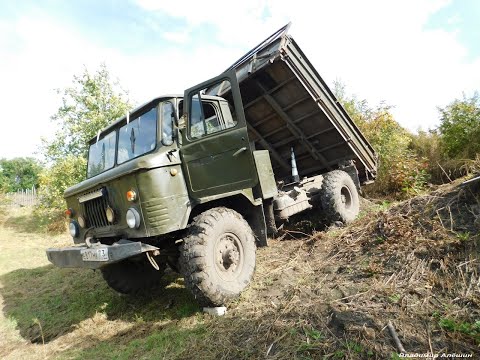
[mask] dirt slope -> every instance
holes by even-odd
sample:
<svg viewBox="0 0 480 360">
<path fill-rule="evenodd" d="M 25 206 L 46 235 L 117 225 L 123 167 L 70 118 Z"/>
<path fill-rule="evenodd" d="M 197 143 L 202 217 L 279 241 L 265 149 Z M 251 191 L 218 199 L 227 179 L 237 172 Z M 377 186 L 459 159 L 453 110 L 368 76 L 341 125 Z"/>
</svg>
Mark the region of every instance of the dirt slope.
<svg viewBox="0 0 480 360">
<path fill-rule="evenodd" d="M 399 352 L 386 326 L 391 320 L 406 351 L 410 353 L 453 353 L 480 354 L 480 266 L 479 262 L 480 198 L 478 187 L 466 188 L 448 184 L 429 194 L 398 204 L 385 211 L 376 212 L 373 204 L 358 221 L 346 228 L 321 232 L 308 239 L 284 241 L 272 241 L 269 248 L 260 251 L 259 267 L 253 288 L 230 314 L 238 323 L 219 321 L 219 328 L 211 328 L 219 342 L 224 344 L 225 358 L 234 358 L 243 354 L 244 344 L 249 343 L 252 357 L 290 358 L 300 356 L 311 358 L 388 358 Z"/>
<path fill-rule="evenodd" d="M 270 241 L 269 247 L 258 250 L 257 270 L 253 284 L 238 300 L 230 305 L 226 317 L 216 318 L 203 314 L 182 286 L 182 282 L 174 273 L 167 276 L 174 284 L 146 299 L 119 297 L 106 288 L 99 277 L 72 271 L 66 272 L 46 266 L 39 268 L 37 282 L 46 288 L 41 294 L 41 304 L 29 295 L 13 289 L 34 284 L 25 277 L 13 277 L 11 271 L 1 276 L 4 319 L 15 319 L 17 327 L 16 333 L 20 339 L 0 347 L 0 354 L 7 358 L 71 358 L 264 359 L 396 359 L 399 352 L 386 325 L 391 321 L 403 346 L 408 353 L 460 353 L 476 355 L 480 353 L 480 268 L 479 260 L 480 220 L 480 186 L 464 187 L 452 183 L 435 191 L 389 207 L 368 202 L 359 219 L 349 226 L 316 233 L 312 236 L 302 233 L 299 229 L 286 231 L 280 239 Z M 27 320 L 30 315 L 42 322 L 49 335 L 45 345 L 41 345 L 40 333 L 30 331 Z M 50 300 L 59 292 L 46 287 L 50 276 L 59 282 L 67 301 L 60 304 Z M 83 287 L 95 288 L 88 310 L 72 315 L 71 311 L 85 301 Z M 21 303 L 33 302 L 32 313 L 22 319 Z M 42 318 L 43 313 L 59 314 L 54 326 Z"/>
</svg>

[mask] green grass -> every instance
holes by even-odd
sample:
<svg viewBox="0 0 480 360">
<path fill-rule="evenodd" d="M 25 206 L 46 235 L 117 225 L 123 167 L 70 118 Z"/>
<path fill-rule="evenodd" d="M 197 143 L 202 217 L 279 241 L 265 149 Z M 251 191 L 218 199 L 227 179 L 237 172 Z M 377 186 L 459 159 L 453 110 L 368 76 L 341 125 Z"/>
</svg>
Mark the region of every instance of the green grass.
<svg viewBox="0 0 480 360">
<path fill-rule="evenodd" d="M 119 319 L 126 321 L 160 321 L 178 319 L 192 315 L 200 310 L 193 300 L 191 296 L 181 285 L 181 280 L 172 274 L 165 279 L 166 288 L 153 293 L 146 297 L 136 297 L 122 296 L 109 289 L 101 277 L 100 273 L 81 269 L 60 269 L 49 265 L 33 269 L 19 269 L 4 275 L 0 277 L 3 287 L 0 291 L 4 300 L 4 311 L 11 318 L 15 320 L 22 336 L 34 342 L 41 341 L 38 326 L 33 326 L 33 319 L 37 319 L 42 324 L 45 341 L 50 341 L 67 332 L 73 330 L 75 325 L 86 319 L 90 318 L 98 312 L 105 313 L 110 320 Z M 173 300 L 174 306 L 168 307 Z"/>
<path fill-rule="evenodd" d="M 24 359 L 49 357 L 74 358 L 131 358 L 143 353 L 150 353 L 155 357 L 158 349 L 168 350 L 171 354 L 181 353 L 184 342 L 191 336 L 198 337 L 203 333 L 201 309 L 183 285 L 183 280 L 172 271 L 164 276 L 164 287 L 143 297 L 136 297 L 119 295 L 108 287 L 99 272 L 85 269 L 59 269 L 48 263 L 45 253 L 46 248 L 71 245 L 71 240 L 68 235 L 48 236 L 30 209 L 4 208 L 0 210 L 0 300 L 4 310 L 0 314 L 0 358 Z M 71 333 L 80 333 L 74 336 L 79 346 L 71 346 L 72 339 L 67 336 Z M 122 332 L 132 333 L 131 338 L 118 335 Z M 57 346 L 63 348 L 74 347 L 68 351 L 58 351 Z M 177 326 L 177 322 L 187 320 L 186 326 Z M 147 328 L 149 333 L 134 334 Z M 197 324 L 191 326 L 192 321 Z"/>
<path fill-rule="evenodd" d="M 455 320 L 450 318 L 443 317 L 438 320 L 439 326 L 443 329 L 453 333 L 459 333 L 467 336 L 472 338 L 480 346 L 480 320 L 473 323 Z"/>
<path fill-rule="evenodd" d="M 457 238 L 462 241 L 467 241 L 469 240 L 471 236 L 470 232 L 460 232 L 456 233 Z"/>
<path fill-rule="evenodd" d="M 32 211 L 32 209 L 27 207 L 11 207 L 7 208 L 3 208 L 0 212 L 0 222 L 4 228 L 11 230 L 17 233 L 22 233 L 45 234 L 48 222 L 47 219 L 43 218 L 38 212 Z"/>
<path fill-rule="evenodd" d="M 110 289 L 105 283 L 100 273 L 83 269 L 58 269 L 49 264 L 45 255 L 45 248 L 72 244 L 68 236 L 51 237 L 36 231 L 33 225 L 24 226 L 21 222 L 29 220 L 29 214 L 23 210 L 15 214 L 0 213 L 0 342 L 0 357 L 13 360 L 48 359 L 245 359 L 267 358 L 278 359 L 339 359 L 398 358 L 393 344 L 380 336 L 375 339 L 367 338 L 362 330 L 346 330 L 348 325 L 361 325 L 371 320 L 373 329 L 376 320 L 384 321 L 384 313 L 366 313 L 363 317 L 341 309 L 342 303 L 336 300 L 345 296 L 335 285 L 345 284 L 345 289 L 350 291 L 349 283 L 357 294 L 364 292 L 379 280 L 385 282 L 390 275 L 386 275 L 374 251 L 351 259 L 337 257 L 330 263 L 330 257 L 337 252 L 333 230 L 312 246 L 301 241 L 271 241 L 269 247 L 257 250 L 257 272 L 251 287 L 237 300 L 229 305 L 227 315 L 223 317 L 204 315 L 178 275 L 170 272 L 164 277 L 164 288 L 143 297 L 121 296 Z M 444 301 L 444 308 L 429 309 L 429 319 L 442 337 L 443 344 L 472 343 L 480 328 L 476 318 L 468 323 L 447 317 L 457 308 L 450 302 Z M 392 290 L 378 293 L 372 300 L 384 306 L 389 312 L 395 309 L 401 315 L 403 307 L 397 305 L 405 294 Z M 405 320 L 406 330 L 411 322 L 416 326 L 417 319 Z M 428 348 L 424 338 L 421 347 Z M 413 343 L 406 338 L 406 347 Z M 331 269 L 323 272 L 324 264 Z M 331 314 L 339 314 L 335 321 Z"/>
<path fill-rule="evenodd" d="M 75 350 L 66 353 L 59 357 L 61 359 L 111 359 L 119 360 L 138 359 L 176 359 L 181 358 L 188 348 L 191 342 L 196 342 L 203 341 L 207 334 L 205 327 L 200 324 L 191 329 L 182 329 L 174 326 L 162 328 L 158 330 L 150 330 L 143 336 L 126 343 L 118 339 L 109 339 L 108 341 L 100 342 L 87 349 Z"/>
</svg>

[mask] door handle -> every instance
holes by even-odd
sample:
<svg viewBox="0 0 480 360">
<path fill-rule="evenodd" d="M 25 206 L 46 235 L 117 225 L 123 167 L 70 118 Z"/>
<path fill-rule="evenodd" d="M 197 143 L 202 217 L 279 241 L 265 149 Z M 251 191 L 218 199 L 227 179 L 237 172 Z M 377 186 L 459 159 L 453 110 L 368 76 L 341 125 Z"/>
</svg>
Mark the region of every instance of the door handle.
<svg viewBox="0 0 480 360">
<path fill-rule="evenodd" d="M 239 149 L 233 154 L 234 157 L 247 150 L 247 148 L 245 147 L 243 147 Z"/>
</svg>

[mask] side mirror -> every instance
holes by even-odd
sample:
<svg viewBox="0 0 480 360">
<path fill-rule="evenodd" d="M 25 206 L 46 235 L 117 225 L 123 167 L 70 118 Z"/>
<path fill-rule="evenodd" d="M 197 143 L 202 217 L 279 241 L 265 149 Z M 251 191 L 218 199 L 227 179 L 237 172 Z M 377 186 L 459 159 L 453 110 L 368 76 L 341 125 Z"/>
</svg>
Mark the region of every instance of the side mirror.
<svg viewBox="0 0 480 360">
<path fill-rule="evenodd" d="M 187 116 L 188 115 L 184 114 L 179 118 L 178 123 L 178 129 L 181 130 L 185 129 L 186 128 L 187 120 Z"/>
</svg>

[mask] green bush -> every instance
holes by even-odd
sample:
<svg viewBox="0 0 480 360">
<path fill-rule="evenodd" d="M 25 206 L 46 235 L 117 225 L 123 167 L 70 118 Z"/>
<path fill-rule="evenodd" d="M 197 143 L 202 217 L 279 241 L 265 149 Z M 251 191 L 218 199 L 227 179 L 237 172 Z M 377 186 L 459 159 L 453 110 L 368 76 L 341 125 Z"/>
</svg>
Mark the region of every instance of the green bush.
<svg viewBox="0 0 480 360">
<path fill-rule="evenodd" d="M 372 118 L 368 119 L 357 120 L 359 127 L 377 152 L 379 157 L 378 176 L 373 189 L 382 194 L 394 194 L 401 197 L 407 195 L 413 195 L 422 190 L 429 179 L 428 166 L 424 158 L 418 156 L 411 148 L 412 138 L 412 134 L 398 124 L 390 113 L 385 109 L 379 109 Z"/>
<path fill-rule="evenodd" d="M 480 98 L 477 92 L 472 97 L 468 98 L 464 94 L 462 99 L 457 99 L 445 107 L 439 109 L 441 115 L 440 120 L 441 123 L 439 128 L 441 135 L 442 148 L 445 154 L 450 158 L 474 159 L 476 155 L 480 153 Z"/>
<path fill-rule="evenodd" d="M 84 180 L 86 176 L 86 158 L 88 150 L 88 142 L 103 128 L 125 114 L 132 107 L 128 100 L 128 95 L 117 82 L 112 80 L 106 66 L 102 65 L 93 75 L 86 69 L 79 75 L 74 75 L 72 85 L 58 92 L 62 97 L 62 104 L 51 119 L 57 126 L 58 130 L 51 139 L 43 139 L 42 153 L 50 166 L 41 173 L 39 183 L 40 208 L 38 211 L 47 218 L 51 230 L 63 230 L 65 222 L 63 212 L 65 208 L 64 192 L 67 188 Z"/>
<path fill-rule="evenodd" d="M 374 184 L 369 190 L 383 195 L 390 194 L 401 197 L 416 194 L 423 189 L 429 179 L 428 164 L 426 158 L 417 154 L 412 148 L 413 135 L 405 129 L 395 120 L 390 112 L 390 107 L 382 103 L 376 108 L 371 108 L 366 100 L 359 100 L 355 97 L 348 97 L 345 93 L 344 85 L 336 83 L 335 90 L 336 96 L 378 154 L 378 175 Z"/>
<path fill-rule="evenodd" d="M 49 168 L 47 168 L 40 174 L 39 181 L 40 186 L 38 192 L 40 203 L 36 213 L 47 219 L 48 229 L 54 232 L 64 231 L 65 223 L 64 211 L 66 206 L 63 194 L 67 188 L 85 179 L 86 173 L 86 160 L 82 157 L 78 157 L 70 155 L 58 161 Z"/>
</svg>

